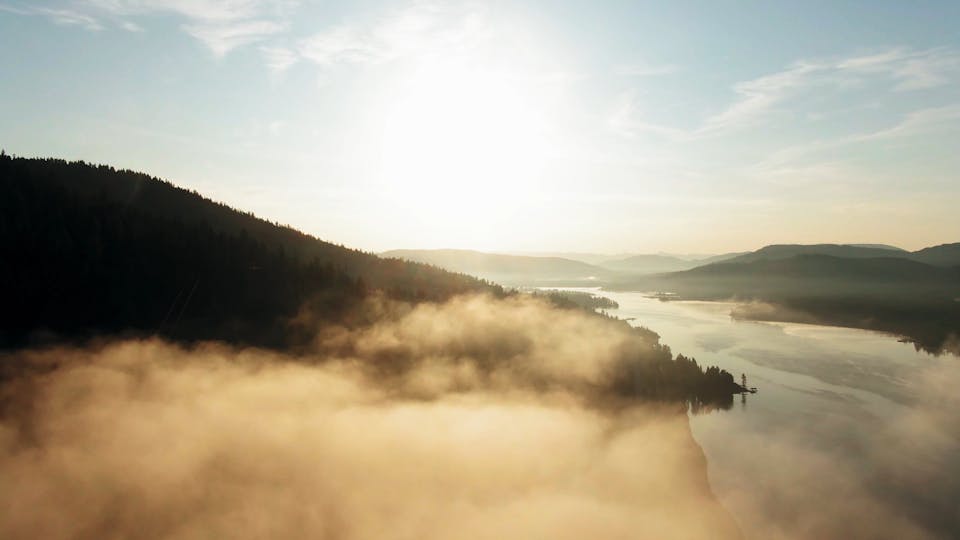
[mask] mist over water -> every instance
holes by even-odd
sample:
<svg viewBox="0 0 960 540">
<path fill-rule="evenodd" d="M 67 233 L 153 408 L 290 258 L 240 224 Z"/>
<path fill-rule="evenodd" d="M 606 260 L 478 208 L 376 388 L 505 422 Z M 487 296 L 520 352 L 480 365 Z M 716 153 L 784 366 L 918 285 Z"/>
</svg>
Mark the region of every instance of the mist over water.
<svg viewBox="0 0 960 540">
<path fill-rule="evenodd" d="M 955 392 L 960 376 L 955 357 L 927 357 L 885 335 L 812 326 L 737 322 L 729 317 L 729 304 L 660 302 L 629 293 L 609 295 L 621 304 L 617 314 L 658 330 L 674 350 L 747 376 L 761 391 L 727 410 L 689 417 L 679 407 L 645 402 L 612 392 L 627 348 L 641 361 L 662 352 L 654 341 L 576 311 L 554 309 L 532 298 L 461 297 L 444 304 L 406 304 L 373 299 L 365 308 L 369 324 L 319 328 L 311 351 L 292 355 L 206 343 L 187 349 L 158 340 L 108 342 L 88 347 L 25 351 L 4 356 L 2 365 L 23 367 L 0 387 L 0 488 L 6 497 L 0 511 L 1 538 L 463 538 L 738 538 L 741 529 L 749 539 L 862 538 L 932 539 L 953 537 L 958 525 L 960 403 Z"/>
<path fill-rule="evenodd" d="M 2 358 L 3 365 L 25 368 L 2 386 L 0 437 L 0 538 L 329 538 L 333 539 L 430 538 L 737 538 L 739 531 L 709 492 L 703 454 L 693 440 L 686 415 L 678 407 L 609 398 L 608 380 L 620 368 L 615 361 L 623 347 L 653 355 L 657 345 L 577 311 L 558 311 L 530 298 L 502 301 L 470 296 L 441 305 L 373 302 L 367 307 L 378 322 L 358 328 L 324 328 L 312 353 L 293 356 L 206 343 L 187 349 L 156 340 L 115 342 L 83 349 L 65 348 L 20 352 Z"/>
<path fill-rule="evenodd" d="M 749 538 L 956 538 L 960 533 L 960 433 L 960 359 L 952 355 L 930 356 L 891 336 L 859 330 L 806 325 L 739 321 L 731 317 L 732 304 L 695 302 L 661 302 L 636 293 L 602 293 L 621 304 L 612 313 L 656 330 L 674 350 L 696 357 L 701 363 L 718 365 L 739 377 L 742 372 L 759 392 L 736 402 L 732 410 L 690 417 L 694 435 L 707 454 L 712 488 L 726 507 L 732 511 Z"/>
</svg>

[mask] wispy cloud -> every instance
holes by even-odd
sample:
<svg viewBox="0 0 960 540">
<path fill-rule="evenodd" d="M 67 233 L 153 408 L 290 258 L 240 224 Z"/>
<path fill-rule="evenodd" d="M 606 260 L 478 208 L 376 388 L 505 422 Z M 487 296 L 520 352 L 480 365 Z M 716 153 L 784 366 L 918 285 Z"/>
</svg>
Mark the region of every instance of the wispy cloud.
<svg viewBox="0 0 960 540">
<path fill-rule="evenodd" d="M 204 43 L 217 57 L 223 57 L 233 49 L 246 44 L 262 41 L 266 37 L 280 32 L 284 26 L 272 21 L 262 20 L 245 20 L 227 23 L 201 24 L 188 24 L 183 27 L 185 32 Z"/>
<path fill-rule="evenodd" d="M 296 53 L 292 50 L 284 47 L 268 46 L 262 46 L 260 50 L 264 58 L 269 69 L 276 73 L 281 73 L 296 64 L 299 59 Z"/>
<path fill-rule="evenodd" d="M 617 99 L 612 110 L 608 115 L 606 119 L 608 127 L 614 132 L 624 137 L 633 138 L 646 133 L 658 135 L 666 139 L 676 140 L 686 138 L 688 134 L 683 129 L 660 125 L 644 121 L 637 92 L 631 89 L 620 94 Z"/>
<path fill-rule="evenodd" d="M 739 99 L 719 113 L 708 118 L 697 131 L 701 134 L 716 132 L 746 126 L 758 120 L 799 88 L 812 85 L 811 75 L 819 71 L 820 67 L 806 63 L 799 63 L 786 70 L 737 84 L 733 87 Z"/>
<path fill-rule="evenodd" d="M 124 20 L 118 23 L 121 28 L 127 31 L 132 32 L 142 32 L 145 30 L 141 26 L 131 21 Z"/>
<path fill-rule="evenodd" d="M 489 29 L 481 9 L 473 7 L 452 7 L 439 4 L 419 3 L 371 20 L 357 21 L 323 30 L 301 41 L 298 51 L 304 58 L 321 65 L 380 63 L 433 51 L 446 51 L 467 49 L 486 38 Z"/>
<path fill-rule="evenodd" d="M 158 13 L 171 13 L 186 19 L 183 30 L 206 45 L 216 57 L 223 57 L 235 48 L 252 43 L 257 43 L 284 30 L 286 18 L 297 3 L 290 0 L 86 0 L 92 7 L 126 19 Z"/>
<path fill-rule="evenodd" d="M 100 10 L 122 16 L 137 16 L 154 12 L 164 12 L 175 13 L 192 20 L 205 21 L 234 21 L 254 18 L 262 16 L 274 2 L 266 0 L 84 0 L 85 4 Z"/>
<path fill-rule="evenodd" d="M 801 115 L 806 118 L 824 118 L 822 111 L 812 110 L 801 101 L 812 97 L 835 99 L 841 102 L 855 101 L 854 93 L 868 87 L 875 96 L 892 96 L 910 92 L 929 90 L 952 84 L 960 85 L 960 51 L 948 48 L 918 50 L 899 47 L 876 52 L 829 59 L 800 60 L 780 71 L 736 83 L 731 87 L 736 98 L 718 112 L 708 116 L 696 127 L 689 129 L 653 124 L 644 121 L 637 106 L 635 93 L 628 91 L 618 96 L 607 119 L 608 126 L 622 136 L 633 137 L 641 133 L 653 133 L 670 140 L 688 140 L 729 135 L 770 125 L 774 119 Z M 939 107 L 925 107 L 907 115 L 903 124 L 873 134 L 849 135 L 827 143 L 817 141 L 803 145 L 803 152 L 884 137 L 906 136 L 922 132 L 931 126 L 957 120 L 952 114 L 954 105 Z M 640 65 L 618 68 L 615 73 L 624 75 L 651 76 L 672 72 L 665 66 L 658 68 Z"/>
<path fill-rule="evenodd" d="M 339 63 L 361 63 L 377 61 L 386 57 L 389 52 L 382 45 L 367 37 L 359 35 L 356 30 L 347 26 L 335 28 L 315 35 L 303 40 L 300 44 L 298 51 L 303 57 L 318 64 L 327 66 Z"/>
<path fill-rule="evenodd" d="M 902 48 L 898 48 L 871 55 L 851 58 L 837 63 L 835 69 L 858 73 L 873 74 L 887 77 L 896 83 L 895 90 L 903 91 L 929 89 L 949 84 L 953 78 L 960 74 L 960 53 L 951 49 L 939 48 L 917 51 Z"/>
<path fill-rule="evenodd" d="M 930 89 L 960 81 L 960 52 L 944 48 L 917 50 L 895 48 L 875 53 L 831 60 L 800 61 L 782 71 L 738 83 L 733 87 L 738 99 L 720 112 L 708 118 L 698 130 L 698 134 L 705 135 L 748 127 L 765 119 L 788 99 L 819 89 L 838 91 L 856 87 L 867 79 L 881 91 L 905 91 Z"/>
<path fill-rule="evenodd" d="M 871 131 L 842 136 L 831 139 L 823 139 L 790 146 L 773 153 L 750 169 L 766 173 L 784 168 L 793 169 L 800 163 L 810 160 L 814 156 L 849 146 L 883 140 L 904 139 L 938 133 L 948 130 L 960 131 L 960 103 L 948 106 L 924 108 L 907 113 L 895 121 L 893 125 Z"/>
<path fill-rule="evenodd" d="M 84 13 L 65 8 L 56 8 L 37 6 L 0 5 L 0 11 L 19 15 L 32 16 L 40 16 L 45 17 L 54 23 L 59 25 L 70 26 L 77 26 L 90 31 L 100 31 L 104 27 L 98 19 Z"/>
<path fill-rule="evenodd" d="M 54 23 L 64 25 L 76 25 L 92 31 L 98 31 L 104 29 L 98 20 L 90 16 L 67 9 L 61 9 L 39 8 L 36 12 L 50 18 Z"/>
<path fill-rule="evenodd" d="M 960 130 L 960 104 L 941 107 L 927 108 L 911 112 L 905 116 L 894 126 L 866 134 L 849 137 L 849 142 L 862 142 L 874 140 L 916 136 L 940 130 L 945 128 L 949 129 Z"/>
<path fill-rule="evenodd" d="M 144 31 L 143 27 L 136 19 L 158 14 L 171 14 L 184 19 L 183 31 L 206 45 L 216 57 L 222 57 L 237 47 L 261 41 L 282 31 L 290 14 L 299 5 L 299 0 L 76 0 L 72 2 L 63 1 L 50 6 L 23 5 L 11 6 L 0 6 L 0 10 L 21 15 L 33 15 L 46 17 L 56 24 L 77 26 L 92 31 L 99 31 L 110 25 L 132 32 Z"/>
</svg>

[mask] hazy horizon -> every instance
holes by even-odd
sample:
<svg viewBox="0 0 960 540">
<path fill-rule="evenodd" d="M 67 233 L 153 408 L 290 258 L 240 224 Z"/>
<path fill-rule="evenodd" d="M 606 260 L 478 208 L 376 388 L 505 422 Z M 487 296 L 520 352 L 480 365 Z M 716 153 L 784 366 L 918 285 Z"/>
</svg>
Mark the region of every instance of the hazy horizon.
<svg viewBox="0 0 960 540">
<path fill-rule="evenodd" d="M 78 159 L 148 172 L 232 205 L 338 243 L 374 252 L 403 248 L 457 248 L 496 252 L 549 251 L 620 253 L 717 253 L 748 250 L 775 243 L 884 243 L 910 250 L 957 241 L 960 157 L 952 143 L 960 133 L 960 38 L 955 30 L 960 4 L 941 2 L 921 8 L 892 1 L 822 5 L 681 3 L 405 2 L 320 3 L 295 0 L 68 0 L 29 2 L 0 1 L 0 56 L 8 72 L 0 88 L 0 147 L 13 155 Z"/>
<path fill-rule="evenodd" d="M 679 258 L 679 259 L 696 260 L 732 253 L 750 252 L 772 245 L 808 245 L 825 244 L 849 246 L 893 248 L 906 249 L 899 246 L 890 244 L 866 242 L 775 242 L 771 244 L 759 245 L 742 249 L 719 252 L 688 253 L 680 251 L 647 251 L 637 250 L 613 252 L 566 250 L 486 250 L 449 246 L 430 248 L 411 246 L 404 246 L 375 252 L 380 254 L 398 251 L 474 251 L 482 253 L 504 255 L 551 257 L 600 256 L 607 257 L 627 257 L 641 255 L 654 255 Z M 943 242 L 949 244 L 954 242 Z M 923 246 L 921 248 L 934 246 Z"/>
</svg>

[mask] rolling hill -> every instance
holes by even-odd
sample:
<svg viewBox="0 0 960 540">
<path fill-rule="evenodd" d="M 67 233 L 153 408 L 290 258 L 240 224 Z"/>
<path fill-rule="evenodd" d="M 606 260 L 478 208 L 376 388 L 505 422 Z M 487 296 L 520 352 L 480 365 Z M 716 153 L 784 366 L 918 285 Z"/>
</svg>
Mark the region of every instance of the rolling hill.
<svg viewBox="0 0 960 540">
<path fill-rule="evenodd" d="M 743 254 L 729 259 L 724 262 L 735 263 L 744 263 L 759 260 L 767 260 L 784 259 L 800 255 L 822 255 L 843 258 L 877 258 L 907 256 L 909 252 L 893 250 L 887 247 L 870 247 L 850 245 L 828 244 L 799 245 L 794 244 L 784 244 L 780 245 L 769 245 L 755 251 Z"/>
<path fill-rule="evenodd" d="M 660 283 L 686 290 L 697 289 L 699 294 L 726 297 L 751 297 L 792 294 L 816 297 L 859 294 L 893 296 L 937 295 L 942 293 L 960 295 L 960 269 L 938 267 L 902 258 L 847 258 L 824 255 L 804 254 L 782 259 L 760 259 L 744 263 L 730 262 L 717 263 L 662 276 Z"/>
<path fill-rule="evenodd" d="M 789 320 L 878 330 L 906 336 L 928 351 L 937 352 L 953 343 L 951 336 L 960 336 L 960 267 L 935 266 L 904 257 L 840 257 L 828 255 L 806 253 L 785 257 L 761 258 L 745 261 L 741 258 L 678 272 L 635 278 L 610 284 L 609 288 L 617 290 L 655 290 L 675 292 L 677 299 L 728 300 L 774 304 L 754 313 L 749 306 L 740 308 L 738 314 L 768 320 Z M 928 253 L 950 253 L 949 248 Z"/>
<path fill-rule="evenodd" d="M 743 263 L 761 260 L 787 259 L 799 255 L 823 255 L 844 258 L 900 258 L 942 267 L 960 266 L 960 243 L 953 243 L 925 248 L 914 252 L 910 252 L 897 247 L 880 244 L 861 244 L 857 245 L 827 244 L 799 245 L 795 244 L 769 245 L 755 251 L 728 258 L 725 262 Z M 722 262 L 714 259 L 702 261 L 706 263 Z"/>
<path fill-rule="evenodd" d="M 910 259 L 928 264 L 940 266 L 960 266 L 960 243 L 951 243 L 926 248 L 913 252 L 909 254 Z"/>
<path fill-rule="evenodd" d="M 516 286 L 523 285 L 586 285 L 613 277 L 616 272 L 603 268 L 578 261 L 557 257 L 526 256 L 486 253 L 468 250 L 444 249 L 434 250 L 394 250 L 381 253 L 381 256 L 428 264 L 451 271 L 472 275 L 504 285 Z"/>
<path fill-rule="evenodd" d="M 613 270 L 641 274 L 648 274 L 679 271 L 693 268 L 703 263 L 698 262 L 700 261 L 683 259 L 673 256 L 654 254 L 640 254 L 621 259 L 611 260 L 600 263 L 600 266 Z"/>
</svg>

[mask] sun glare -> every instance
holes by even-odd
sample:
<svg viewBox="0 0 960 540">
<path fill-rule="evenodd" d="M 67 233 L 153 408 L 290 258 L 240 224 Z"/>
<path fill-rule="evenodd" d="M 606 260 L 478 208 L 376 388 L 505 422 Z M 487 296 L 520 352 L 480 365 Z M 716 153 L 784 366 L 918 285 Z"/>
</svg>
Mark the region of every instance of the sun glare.
<svg viewBox="0 0 960 540">
<path fill-rule="evenodd" d="M 521 81 L 502 71 L 464 66 L 452 61 L 443 61 L 421 66 L 401 86 L 384 129 L 382 153 L 382 179 L 398 203 L 408 205 L 418 213 L 451 223 L 450 217 L 488 221 L 516 207 L 516 202 L 533 194 L 544 157 L 543 123 L 536 110 L 532 92 L 525 92 Z"/>
</svg>

